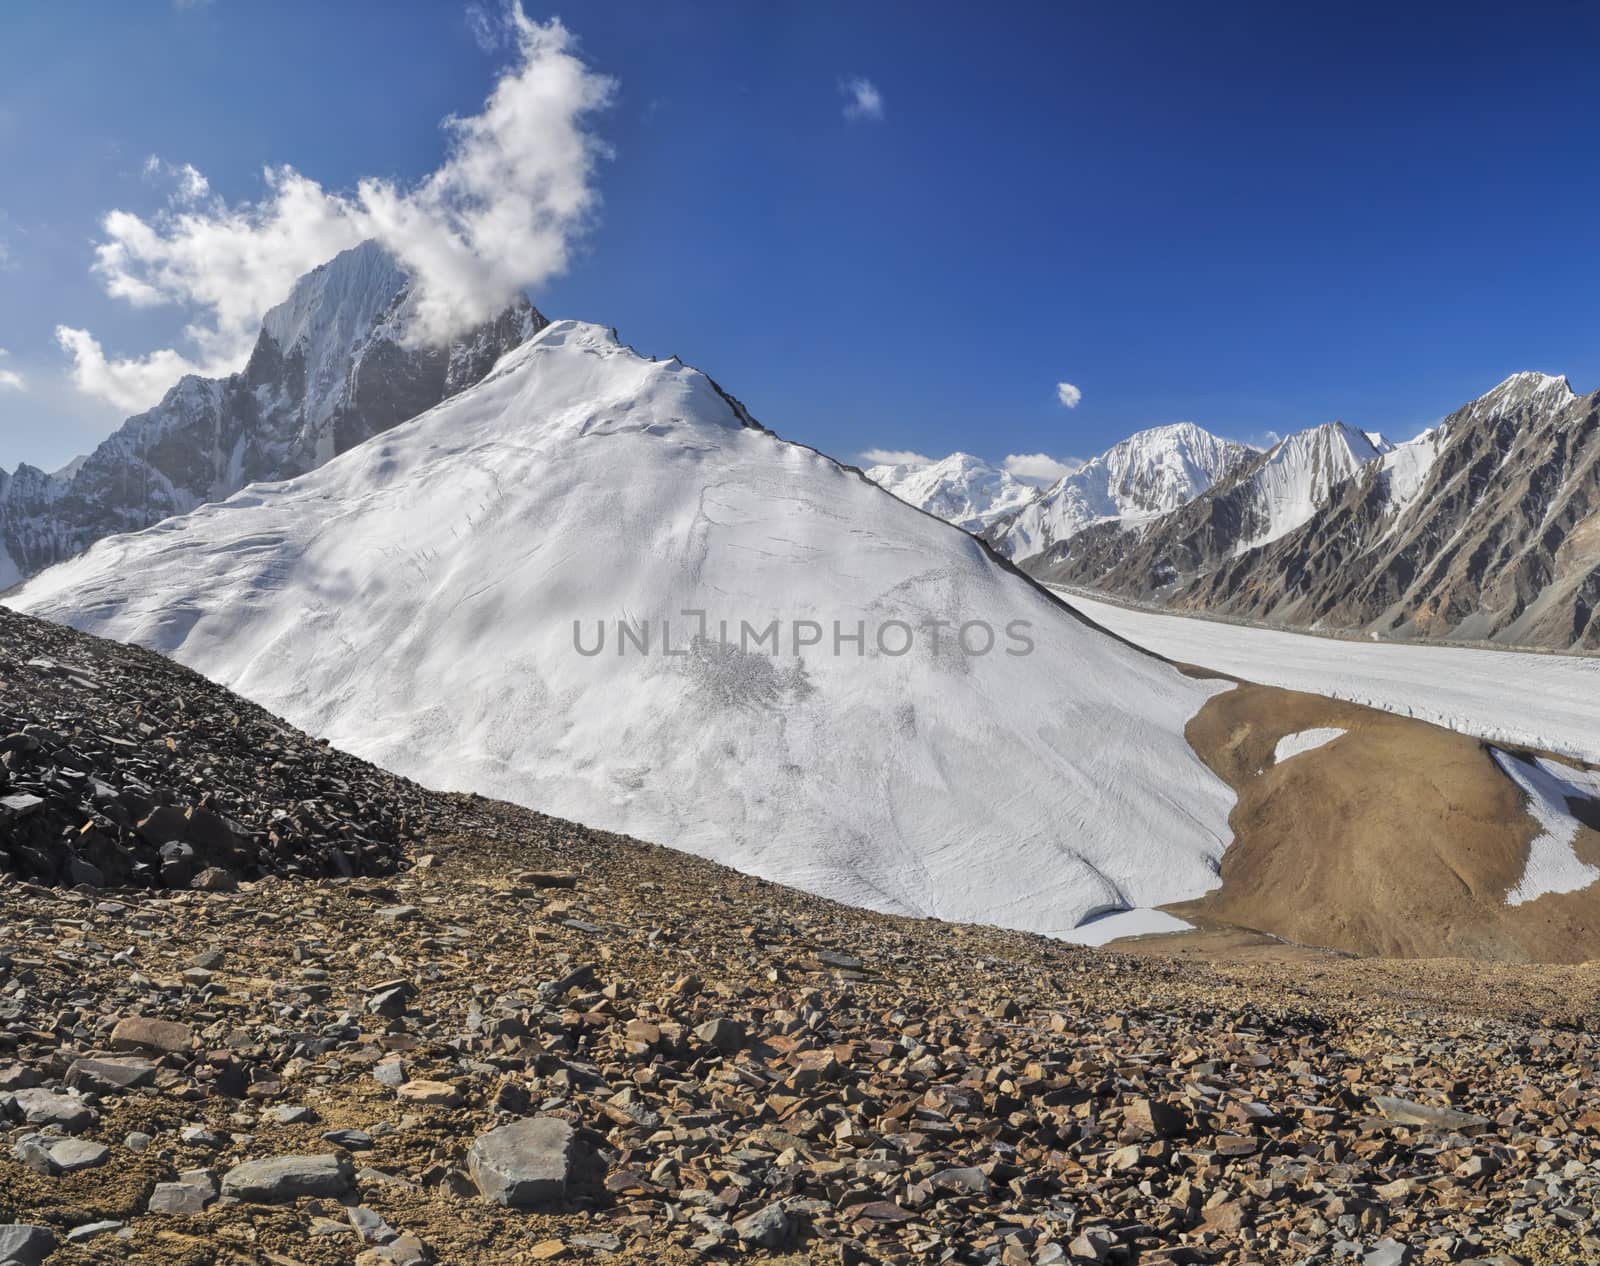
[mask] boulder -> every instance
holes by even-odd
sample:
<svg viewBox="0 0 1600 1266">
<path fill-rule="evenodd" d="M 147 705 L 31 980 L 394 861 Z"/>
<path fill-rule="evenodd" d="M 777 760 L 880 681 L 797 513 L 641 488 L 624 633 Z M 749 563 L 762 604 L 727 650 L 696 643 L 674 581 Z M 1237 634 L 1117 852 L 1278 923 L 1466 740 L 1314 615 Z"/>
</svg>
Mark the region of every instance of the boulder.
<svg viewBox="0 0 1600 1266">
<path fill-rule="evenodd" d="M 483 1199 L 518 1210 L 558 1206 L 565 1198 L 573 1170 L 577 1136 L 570 1122 L 554 1117 L 525 1118 L 487 1132 L 476 1140 L 468 1152 L 468 1170 Z"/>
<path fill-rule="evenodd" d="M 350 1162 L 341 1156 L 328 1155 L 287 1155 L 245 1162 L 229 1171 L 222 1180 L 222 1194 L 246 1201 L 267 1203 L 307 1196 L 339 1197 L 351 1189 L 354 1176 Z"/>
<path fill-rule="evenodd" d="M 69 1132 L 75 1132 L 87 1128 L 95 1120 L 95 1113 L 89 1106 L 73 1096 L 38 1088 L 18 1090 L 13 1097 L 16 1109 L 25 1123 L 32 1125 L 54 1125 Z"/>
<path fill-rule="evenodd" d="M 193 1033 L 189 1026 L 178 1022 L 138 1016 L 127 1016 L 118 1021 L 111 1034 L 111 1045 L 117 1050 L 143 1050 L 160 1054 L 187 1053 L 193 1041 Z"/>
<path fill-rule="evenodd" d="M 70 1065 L 65 1076 L 65 1083 L 70 1088 L 101 1094 L 108 1094 L 148 1085 L 154 1080 L 158 1065 L 147 1059 L 135 1056 L 80 1057 Z"/>
</svg>

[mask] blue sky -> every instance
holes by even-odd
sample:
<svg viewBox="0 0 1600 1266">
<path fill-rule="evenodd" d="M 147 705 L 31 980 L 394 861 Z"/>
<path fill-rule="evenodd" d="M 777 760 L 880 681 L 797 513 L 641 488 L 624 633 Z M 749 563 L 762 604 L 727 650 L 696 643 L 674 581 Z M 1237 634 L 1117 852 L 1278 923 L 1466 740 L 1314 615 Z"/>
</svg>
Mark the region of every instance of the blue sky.
<svg viewBox="0 0 1600 1266">
<path fill-rule="evenodd" d="M 1223 434 L 1254 439 L 1337 417 L 1404 438 L 1519 368 L 1567 373 L 1580 392 L 1600 384 L 1600 111 L 1594 100 L 1600 9 L 1581 3 L 1514 6 L 1057 5 L 904 6 L 588 3 L 576 8 L 527 7 L 530 19 L 564 18 L 587 65 L 617 81 L 609 104 L 585 123 L 612 151 L 593 171 L 594 227 L 572 237 L 570 266 L 532 291 L 544 311 L 612 323 L 636 347 L 701 365 L 778 432 L 847 458 L 870 448 L 1087 456 L 1138 427 L 1189 418 Z M 262 168 L 285 163 L 334 192 L 376 175 L 408 187 L 438 167 L 448 145 L 439 120 L 478 110 L 512 53 L 480 45 L 467 4 L 191 3 L 9 6 L 0 22 L 0 384 L 0 466 L 58 464 L 95 443 L 126 411 L 75 388 L 55 327 L 87 328 L 110 354 L 136 356 L 170 346 L 199 363 L 183 333 L 192 305 L 130 306 L 90 270 L 108 210 L 157 217 L 188 163 L 229 206 L 263 197 Z M 856 77 L 874 85 L 882 111 L 849 111 Z M 1082 390 L 1075 409 L 1058 402 L 1060 381 Z"/>
</svg>

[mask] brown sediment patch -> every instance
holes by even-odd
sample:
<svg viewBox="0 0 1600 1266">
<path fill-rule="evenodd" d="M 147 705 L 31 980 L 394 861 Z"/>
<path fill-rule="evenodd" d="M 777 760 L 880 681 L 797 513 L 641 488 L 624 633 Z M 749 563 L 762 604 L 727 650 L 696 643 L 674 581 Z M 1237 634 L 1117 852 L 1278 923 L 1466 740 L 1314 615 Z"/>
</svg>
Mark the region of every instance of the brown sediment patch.
<svg viewBox="0 0 1600 1266">
<path fill-rule="evenodd" d="M 1487 743 L 1424 722 L 1315 695 L 1244 683 L 1212 699 L 1187 727 L 1186 736 L 1205 762 L 1239 794 L 1230 822 L 1235 840 L 1222 860 L 1222 887 L 1198 900 L 1167 907 L 1174 913 L 1213 928 L 1220 924 L 1251 929 L 1294 943 L 1391 957 L 1464 957 L 1522 961 L 1579 962 L 1600 957 L 1600 885 L 1512 906 L 1505 903 L 1526 869 L 1530 843 L 1542 832 L 1517 785 L 1497 766 Z M 1343 735 L 1278 764 L 1273 755 L 1280 739 L 1309 729 L 1343 729 Z M 1577 854 L 1587 861 L 1600 855 L 1600 834 L 1586 826 L 1578 833 Z"/>
</svg>

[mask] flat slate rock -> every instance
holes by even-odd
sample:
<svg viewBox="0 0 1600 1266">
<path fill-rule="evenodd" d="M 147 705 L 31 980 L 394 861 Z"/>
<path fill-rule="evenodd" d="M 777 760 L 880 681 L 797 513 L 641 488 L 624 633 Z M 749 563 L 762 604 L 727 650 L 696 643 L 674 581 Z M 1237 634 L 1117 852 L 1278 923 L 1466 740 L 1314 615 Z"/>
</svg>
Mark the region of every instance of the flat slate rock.
<svg viewBox="0 0 1600 1266">
<path fill-rule="evenodd" d="M 574 1161 L 575 1131 L 570 1123 L 552 1116 L 521 1119 L 480 1136 L 468 1151 L 468 1171 L 483 1198 L 509 1208 L 524 1209 L 546 1208 L 560 1204 L 566 1196 Z"/>
<path fill-rule="evenodd" d="M 193 1041 L 193 1032 L 189 1026 L 178 1022 L 140 1016 L 126 1016 L 118 1022 L 111 1033 L 111 1045 L 118 1050 L 143 1050 L 163 1054 L 181 1053 L 189 1049 Z"/>
<path fill-rule="evenodd" d="M 0 1266 L 39 1266 L 56 1247 L 56 1237 L 53 1231 L 44 1227 L 22 1224 L 0 1225 Z"/>
<path fill-rule="evenodd" d="M 266 1203 L 308 1196 L 337 1197 L 351 1190 L 354 1177 L 353 1168 L 347 1159 L 329 1154 L 325 1155 L 287 1155 L 245 1162 L 229 1171 L 222 1180 L 222 1194 L 243 1200 Z"/>
<path fill-rule="evenodd" d="M 1468 1135 L 1486 1130 L 1493 1124 L 1488 1117 L 1388 1096 L 1375 1096 L 1373 1102 L 1383 1119 L 1399 1124 L 1459 1133 Z"/>
</svg>

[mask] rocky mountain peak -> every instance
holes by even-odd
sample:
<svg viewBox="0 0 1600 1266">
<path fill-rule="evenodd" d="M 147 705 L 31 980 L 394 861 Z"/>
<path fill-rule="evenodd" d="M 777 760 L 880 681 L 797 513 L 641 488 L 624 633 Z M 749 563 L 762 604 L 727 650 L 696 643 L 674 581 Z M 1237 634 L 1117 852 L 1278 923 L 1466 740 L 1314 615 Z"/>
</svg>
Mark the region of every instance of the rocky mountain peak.
<svg viewBox="0 0 1600 1266">
<path fill-rule="evenodd" d="M 410 278 L 393 257 L 372 241 L 346 250 L 298 280 L 285 300 L 267 312 L 246 368 L 221 379 L 188 374 L 171 388 L 156 407 L 130 418 L 93 452 L 53 476 L 20 472 L 0 484 L 0 589 L 69 557 L 108 534 L 139 529 L 231 494 L 249 483 L 294 478 L 479 382 L 502 356 L 548 324 L 522 294 L 498 315 L 443 346 L 418 346 L 410 335 L 415 296 Z"/>
</svg>

